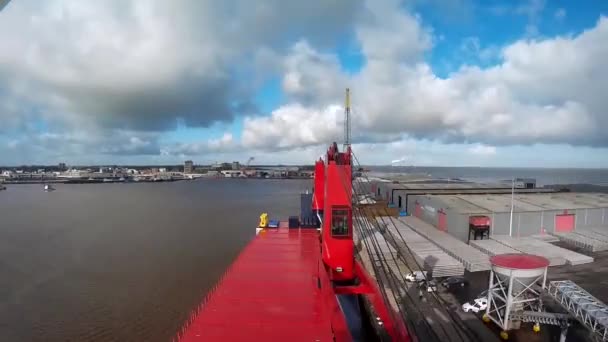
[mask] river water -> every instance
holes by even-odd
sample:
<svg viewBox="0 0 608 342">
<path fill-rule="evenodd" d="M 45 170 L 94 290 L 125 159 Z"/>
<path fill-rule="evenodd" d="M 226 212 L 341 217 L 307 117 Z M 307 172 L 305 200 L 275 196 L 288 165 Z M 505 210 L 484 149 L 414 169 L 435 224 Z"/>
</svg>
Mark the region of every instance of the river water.
<svg viewBox="0 0 608 342">
<path fill-rule="evenodd" d="M 167 341 L 174 335 L 188 315 L 254 234 L 260 212 L 268 212 L 272 218 L 284 218 L 299 213 L 299 194 L 313 185 L 310 180 L 205 179 L 189 182 L 128 184 L 56 185 L 57 191 L 44 193 L 41 185 L 9 185 L 7 191 L 0 191 L 0 341 Z M 475 180 L 493 180 L 508 179 L 513 175 L 535 177 L 543 184 L 576 182 L 608 185 L 607 170 L 430 168 L 423 170 L 437 177 L 456 177 Z M 373 170 L 380 172 L 413 172 L 396 168 Z"/>
<path fill-rule="evenodd" d="M 7 191 L 0 191 L 0 341 L 168 341 L 174 333 L 247 242 L 254 236 L 260 213 L 267 211 L 272 218 L 284 218 L 299 213 L 299 193 L 311 186 L 311 180 L 249 180 L 210 179 L 187 182 L 131 184 L 56 185 L 57 191 L 44 193 L 41 185 L 10 185 Z"/>
</svg>

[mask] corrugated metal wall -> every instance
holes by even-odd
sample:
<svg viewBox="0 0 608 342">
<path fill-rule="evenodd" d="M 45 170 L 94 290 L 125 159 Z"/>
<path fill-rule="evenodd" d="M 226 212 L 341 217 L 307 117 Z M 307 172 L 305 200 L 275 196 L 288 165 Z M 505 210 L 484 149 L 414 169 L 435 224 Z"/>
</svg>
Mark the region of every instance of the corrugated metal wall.
<svg viewBox="0 0 608 342">
<path fill-rule="evenodd" d="M 463 241 L 468 241 L 469 230 L 468 223 L 469 214 L 460 214 L 448 208 L 446 204 L 441 201 L 436 197 L 420 195 L 408 196 L 408 208 L 411 212 L 411 214 L 416 216 L 416 210 L 415 210 L 417 203 L 421 207 L 419 218 L 439 228 L 439 212 L 442 211 L 445 213 L 447 226 L 446 231 L 453 236 Z"/>
<path fill-rule="evenodd" d="M 591 209 L 580 209 L 576 210 L 576 226 L 595 225 L 600 225 L 606 223 L 605 208 L 595 208 Z"/>
<path fill-rule="evenodd" d="M 469 214 L 461 214 L 448 209 L 446 211 L 447 215 L 448 229 L 448 233 L 462 241 L 467 242 L 469 238 Z"/>
<path fill-rule="evenodd" d="M 419 218 L 438 227 L 437 211 L 442 210 L 446 213 L 447 232 L 463 241 L 468 241 L 469 228 L 468 223 L 469 216 L 481 213 L 462 214 L 449 209 L 438 197 L 422 195 L 409 195 L 407 201 L 408 215 L 416 215 L 416 203 L 419 203 L 420 211 Z M 555 231 L 556 215 L 564 214 L 564 210 L 546 210 L 535 212 L 515 212 L 513 216 L 513 225 L 512 232 L 513 236 L 527 236 Z M 577 226 L 608 224 L 608 208 L 587 209 L 568 210 L 567 214 L 575 214 L 575 230 Z M 508 235 L 510 212 L 505 212 L 484 214 L 490 216 L 492 224 L 489 232 L 494 235 Z M 402 197 L 400 210 L 404 210 L 406 206 L 406 195 L 408 191 L 396 190 L 394 194 L 393 204 L 398 205 L 398 196 Z M 387 191 L 389 195 L 394 184 L 388 183 L 379 183 L 378 186 L 384 199 Z"/>
</svg>

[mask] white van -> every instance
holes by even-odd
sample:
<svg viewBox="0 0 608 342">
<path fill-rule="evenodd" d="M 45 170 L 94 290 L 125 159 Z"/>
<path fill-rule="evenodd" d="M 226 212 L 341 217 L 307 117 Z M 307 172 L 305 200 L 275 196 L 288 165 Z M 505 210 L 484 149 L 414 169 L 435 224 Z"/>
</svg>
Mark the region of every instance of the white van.
<svg viewBox="0 0 608 342">
<path fill-rule="evenodd" d="M 421 281 L 426 279 L 427 273 L 426 271 L 416 271 L 409 273 L 405 276 L 406 280 L 412 282 L 416 282 Z"/>
</svg>

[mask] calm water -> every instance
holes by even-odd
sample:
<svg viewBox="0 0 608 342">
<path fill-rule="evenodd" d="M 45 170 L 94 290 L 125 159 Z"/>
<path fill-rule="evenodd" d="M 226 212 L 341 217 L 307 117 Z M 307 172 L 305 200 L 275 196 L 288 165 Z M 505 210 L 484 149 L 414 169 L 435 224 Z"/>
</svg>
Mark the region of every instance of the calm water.
<svg viewBox="0 0 608 342">
<path fill-rule="evenodd" d="M 271 217 L 285 217 L 299 213 L 299 193 L 311 185 L 309 180 L 202 180 L 191 182 L 143 184 L 56 185 L 57 191 L 45 194 L 41 185 L 14 185 L 0 192 L 0 341 L 165 341 L 171 338 L 189 312 L 223 272 L 240 250 L 253 236 L 261 212 L 268 211 Z"/>
</svg>

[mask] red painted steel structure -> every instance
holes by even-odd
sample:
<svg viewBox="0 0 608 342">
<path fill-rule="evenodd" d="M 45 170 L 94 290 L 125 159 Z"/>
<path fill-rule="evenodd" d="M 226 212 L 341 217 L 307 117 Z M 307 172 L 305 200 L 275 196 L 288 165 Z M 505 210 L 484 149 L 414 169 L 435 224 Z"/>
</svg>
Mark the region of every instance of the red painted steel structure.
<svg viewBox="0 0 608 342">
<path fill-rule="evenodd" d="M 314 230 L 286 229 L 265 229 L 245 248 L 188 320 L 188 324 L 180 333 L 177 340 L 183 341 L 333 341 L 336 334 L 336 341 L 351 341 L 344 318 L 339 312 L 337 300 L 332 294 L 331 285 L 320 261 L 318 232 Z"/>
<path fill-rule="evenodd" d="M 325 215 L 321 234 L 315 229 L 289 229 L 283 228 L 262 230 L 242 252 L 199 306 L 193 311 L 188 320 L 175 339 L 179 341 L 315 341 L 353 341 L 344 315 L 339 304 L 338 296 L 363 296 L 372 307 L 368 315 L 381 321 L 383 329 L 393 341 L 410 341 L 410 337 L 403 321 L 397 318 L 396 314 L 384 300 L 375 281 L 355 259 L 352 232 L 352 194 L 351 155 L 350 148 L 344 153 L 339 153 L 335 142 L 327 152 L 327 165 L 322 162 L 315 164 L 323 166 L 323 172 L 315 172 L 315 193 L 322 191 Z"/>
<path fill-rule="evenodd" d="M 354 273 L 354 248 L 352 228 L 352 169 L 350 159 L 350 149 L 344 153 L 339 153 L 335 142 L 328 150 L 327 155 L 324 217 L 322 231 L 322 251 L 323 261 L 330 271 L 330 279 L 334 281 L 351 281 L 355 278 Z"/>
<path fill-rule="evenodd" d="M 442 231 L 447 232 L 448 229 L 447 224 L 447 216 L 446 212 L 442 209 L 441 209 L 437 212 L 438 226 L 437 224 L 438 229 Z"/>
<path fill-rule="evenodd" d="M 323 160 L 320 159 L 315 163 L 314 180 L 313 201 L 312 205 L 312 209 L 318 212 L 324 210 L 324 200 L 325 178 L 325 168 Z"/>
<path fill-rule="evenodd" d="M 487 216 L 479 215 L 475 215 L 477 216 L 470 216 L 469 219 L 469 225 L 486 227 L 484 226 L 490 226 L 491 222 L 490 218 Z"/>
</svg>

